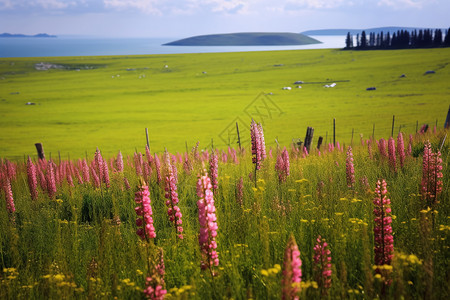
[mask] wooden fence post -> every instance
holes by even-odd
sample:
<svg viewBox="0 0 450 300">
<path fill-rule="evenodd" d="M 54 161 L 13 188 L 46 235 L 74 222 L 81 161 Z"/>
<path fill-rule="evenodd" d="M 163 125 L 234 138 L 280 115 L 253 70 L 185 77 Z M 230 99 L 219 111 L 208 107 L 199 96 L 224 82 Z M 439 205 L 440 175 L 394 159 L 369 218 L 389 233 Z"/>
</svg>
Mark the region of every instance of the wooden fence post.
<svg viewBox="0 0 450 300">
<path fill-rule="evenodd" d="M 336 146 L 335 133 L 335 123 L 336 119 L 334 117 L 333 122 L 333 143 L 334 147 Z"/>
<path fill-rule="evenodd" d="M 318 141 L 317 148 L 320 152 L 320 148 L 323 141 L 323 137 L 321 136 L 319 136 Z"/>
<path fill-rule="evenodd" d="M 446 120 L 444 124 L 444 128 L 446 129 L 450 127 L 450 105 L 449 108 L 447 115 Z"/>
<path fill-rule="evenodd" d="M 395 115 L 393 115 L 392 124 L 391 137 L 393 137 L 394 130 L 395 120 Z"/>
<path fill-rule="evenodd" d="M 147 147 L 149 148 L 150 151 L 149 141 L 148 128 L 145 128 L 146 138 Z"/>
<path fill-rule="evenodd" d="M 37 150 L 39 160 L 40 159 L 45 159 L 45 156 L 43 147 L 42 143 L 36 143 L 35 146 Z"/>
<path fill-rule="evenodd" d="M 238 126 L 238 122 L 236 122 L 236 127 L 238 139 L 239 149 L 241 152 L 241 143 L 239 130 Z"/>
</svg>

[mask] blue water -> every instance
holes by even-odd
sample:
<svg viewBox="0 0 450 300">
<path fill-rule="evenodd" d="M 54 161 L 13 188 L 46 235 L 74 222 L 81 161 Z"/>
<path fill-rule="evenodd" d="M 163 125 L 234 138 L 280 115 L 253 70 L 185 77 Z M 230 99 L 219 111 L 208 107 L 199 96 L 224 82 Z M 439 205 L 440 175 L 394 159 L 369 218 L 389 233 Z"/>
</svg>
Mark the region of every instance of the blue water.
<svg viewBox="0 0 450 300">
<path fill-rule="evenodd" d="M 88 56 L 111 55 L 136 55 L 159 54 L 194 53 L 219 52 L 265 51 L 274 50 L 313 49 L 336 48 L 343 48 L 345 45 L 345 36 L 311 36 L 324 43 L 320 44 L 297 46 L 190 46 L 163 46 L 161 45 L 178 39 L 176 38 L 165 39 L 163 38 L 89 38 L 67 37 L 62 36 L 57 38 L 0 38 L 0 57 L 37 57 L 60 56 Z"/>
</svg>

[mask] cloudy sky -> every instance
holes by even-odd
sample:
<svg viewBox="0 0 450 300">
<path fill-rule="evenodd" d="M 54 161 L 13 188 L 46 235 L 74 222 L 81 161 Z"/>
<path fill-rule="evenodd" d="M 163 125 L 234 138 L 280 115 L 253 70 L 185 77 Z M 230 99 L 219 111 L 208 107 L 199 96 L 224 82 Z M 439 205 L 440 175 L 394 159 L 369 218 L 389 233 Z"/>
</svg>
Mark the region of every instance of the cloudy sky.
<svg viewBox="0 0 450 300">
<path fill-rule="evenodd" d="M 349 28 L 356 29 L 387 26 L 436 27 L 449 28 L 450 0 L 0 0 L 0 32 L 32 34 L 44 32 L 48 34 L 117 37 L 183 37 L 203 34 L 248 31 L 267 31 L 300 32 L 312 29 L 337 28 Z"/>
</svg>

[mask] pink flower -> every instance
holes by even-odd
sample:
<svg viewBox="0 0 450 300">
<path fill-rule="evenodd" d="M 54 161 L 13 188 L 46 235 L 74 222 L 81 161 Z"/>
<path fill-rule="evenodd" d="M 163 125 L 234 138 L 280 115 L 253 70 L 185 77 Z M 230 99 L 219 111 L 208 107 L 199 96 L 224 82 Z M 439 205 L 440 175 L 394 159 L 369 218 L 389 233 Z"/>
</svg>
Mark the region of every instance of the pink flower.
<svg viewBox="0 0 450 300">
<path fill-rule="evenodd" d="M 399 158 L 400 167 L 402 168 L 404 167 L 405 155 L 405 149 L 404 144 L 403 135 L 401 132 L 398 134 L 397 141 L 397 154 Z"/>
<path fill-rule="evenodd" d="M 151 273 L 146 279 L 146 287 L 143 292 L 147 299 L 162 300 L 167 292 L 164 288 L 165 283 L 164 281 L 165 269 L 163 257 L 163 252 L 161 247 L 159 252 L 160 256 L 160 260 L 159 264 L 154 267 Z"/>
<path fill-rule="evenodd" d="M 16 211 L 14 201 L 11 185 L 10 180 L 7 175 L 6 175 L 4 179 L 3 180 L 3 189 L 5 194 L 6 206 L 8 213 L 12 214 Z"/>
<path fill-rule="evenodd" d="M 126 190 L 129 190 L 130 189 L 130 185 L 128 180 L 125 176 L 124 178 L 124 183 Z"/>
<path fill-rule="evenodd" d="M 328 243 L 319 235 L 317 239 L 317 243 L 314 247 L 314 265 L 315 281 L 318 283 L 319 287 L 323 289 L 323 294 L 326 295 L 328 290 L 331 286 L 331 276 L 332 272 L 331 267 L 331 252 L 328 247 Z"/>
<path fill-rule="evenodd" d="M 46 179 L 47 185 L 47 191 L 50 198 L 53 198 L 55 195 L 57 190 L 56 189 L 56 185 L 54 169 L 54 163 L 50 161 L 49 160 L 47 167 Z"/>
<path fill-rule="evenodd" d="M 354 169 L 353 158 L 352 150 L 351 146 L 349 146 L 347 151 L 346 166 L 346 173 L 347 185 L 349 188 L 353 188 L 355 181 Z"/>
<path fill-rule="evenodd" d="M 138 216 L 136 220 L 136 224 L 138 227 L 137 233 L 141 238 L 141 239 L 149 241 L 149 239 L 156 237 L 156 233 L 153 224 L 153 220 L 152 216 L 153 214 L 152 210 L 149 190 L 147 185 L 143 184 L 135 194 L 135 202 L 139 205 L 135 209 L 136 213 Z"/>
<path fill-rule="evenodd" d="M 201 176 L 197 183 L 197 196 L 200 198 L 197 202 L 199 217 L 200 230 L 199 231 L 199 243 L 202 256 L 201 268 L 202 270 L 209 269 L 212 275 L 216 275 L 214 268 L 218 266 L 219 262 L 216 239 L 218 226 L 217 225 L 217 220 L 215 212 L 215 208 L 213 194 L 211 190 L 212 186 L 210 180 L 206 171 L 205 170 L 205 175 Z"/>
<path fill-rule="evenodd" d="M 37 184 L 38 186 L 36 172 L 36 167 L 33 163 L 30 157 L 28 155 L 27 164 L 27 170 L 28 184 L 32 200 L 36 200 L 38 196 Z"/>
<path fill-rule="evenodd" d="M 184 228 L 181 226 L 182 222 L 182 214 L 180 209 L 177 205 L 179 201 L 178 197 L 176 181 L 173 173 L 173 169 L 170 162 L 171 158 L 169 152 L 168 154 L 167 149 L 164 153 L 165 170 L 164 168 L 165 176 L 165 198 L 167 199 L 166 204 L 168 208 L 168 213 L 169 221 L 174 225 L 177 232 L 179 238 L 183 239 L 182 233 Z"/>
<path fill-rule="evenodd" d="M 123 172 L 124 168 L 123 157 L 121 151 L 119 151 L 116 159 L 116 167 L 118 172 Z"/>
<path fill-rule="evenodd" d="M 299 299 L 299 294 L 301 289 L 300 285 L 302 274 L 301 268 L 302 262 L 300 258 L 300 252 L 298 248 L 297 244 L 293 235 L 291 234 L 286 247 L 284 256 L 282 278 L 282 299 Z"/>
<path fill-rule="evenodd" d="M 375 265 L 379 266 L 384 265 L 391 265 L 393 257 L 394 251 L 392 229 L 391 225 L 392 220 L 391 216 L 390 199 L 386 197 L 387 192 L 386 183 L 384 179 L 382 181 L 378 180 L 375 189 L 375 197 L 373 201 L 374 205 L 374 239 Z M 390 273 L 383 269 L 384 270 L 377 269 L 376 272 L 383 275 L 385 278 L 385 284 L 388 285 L 392 282 L 389 278 Z"/>
<path fill-rule="evenodd" d="M 209 160 L 210 166 L 210 177 L 212 185 L 213 191 L 214 194 L 218 188 L 218 157 L 216 151 L 213 150 L 210 156 L 210 162 Z"/>
<path fill-rule="evenodd" d="M 259 132 L 259 136 L 261 148 L 261 159 L 264 160 L 266 159 L 266 151 L 264 135 L 263 129 L 261 124 L 259 124 L 258 123 L 257 128 Z"/>
<path fill-rule="evenodd" d="M 158 185 L 162 180 L 161 173 L 161 167 L 160 160 L 157 154 L 155 152 L 154 156 L 154 160 L 155 168 L 157 177 L 157 181 Z"/>
<path fill-rule="evenodd" d="M 382 159 L 388 157 L 387 151 L 386 140 L 382 138 L 381 139 L 377 141 L 379 150 Z"/>
<path fill-rule="evenodd" d="M 252 120 L 251 127 L 251 132 L 252 152 L 252 161 L 255 165 L 255 169 L 258 170 L 260 169 L 260 165 L 262 160 L 263 160 L 262 155 L 262 149 L 260 133 L 258 126 L 254 120 Z"/>
<path fill-rule="evenodd" d="M 423 159 L 422 180 L 421 185 L 422 197 L 427 203 L 430 207 L 435 204 L 439 202 L 437 197 L 441 194 L 443 182 L 442 181 L 443 174 L 442 173 L 442 163 L 441 154 L 439 150 L 435 153 L 432 150 L 430 142 L 429 141 L 425 143 L 424 150 Z"/>
<path fill-rule="evenodd" d="M 391 136 L 388 141 L 388 149 L 389 165 L 392 171 L 396 172 L 396 157 L 395 142 L 393 138 Z"/>
<path fill-rule="evenodd" d="M 289 154 L 286 148 L 285 147 L 281 153 L 277 155 L 277 161 L 275 166 L 275 170 L 278 172 L 279 182 L 285 182 L 290 173 L 290 167 Z"/>
<path fill-rule="evenodd" d="M 90 180 L 89 167 L 85 159 L 83 159 L 82 164 L 82 173 L 84 182 L 88 183 Z"/>
</svg>

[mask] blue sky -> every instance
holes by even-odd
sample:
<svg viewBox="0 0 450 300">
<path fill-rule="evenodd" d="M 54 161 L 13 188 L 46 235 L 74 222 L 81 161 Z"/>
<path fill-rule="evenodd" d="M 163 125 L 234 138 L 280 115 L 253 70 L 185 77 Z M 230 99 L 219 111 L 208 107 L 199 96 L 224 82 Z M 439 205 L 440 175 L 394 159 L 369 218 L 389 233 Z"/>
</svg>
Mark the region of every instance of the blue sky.
<svg viewBox="0 0 450 300">
<path fill-rule="evenodd" d="M 50 34 L 115 37 L 183 37 L 202 34 L 257 31 L 301 32 L 312 29 L 335 28 L 350 28 L 355 29 L 388 26 L 402 26 L 436 28 L 449 28 L 450 0 L 237 0 L 0 0 L 0 32 L 32 34 L 45 32 Z"/>
</svg>

